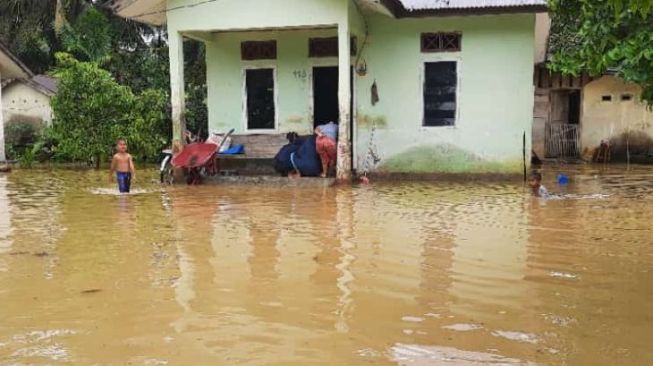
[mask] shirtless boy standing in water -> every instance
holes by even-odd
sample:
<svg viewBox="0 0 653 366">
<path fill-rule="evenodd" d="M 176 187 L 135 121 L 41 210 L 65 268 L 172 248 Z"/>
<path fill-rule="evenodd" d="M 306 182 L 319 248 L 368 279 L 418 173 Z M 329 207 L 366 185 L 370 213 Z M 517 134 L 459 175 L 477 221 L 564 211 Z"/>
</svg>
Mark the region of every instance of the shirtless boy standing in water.
<svg viewBox="0 0 653 366">
<path fill-rule="evenodd" d="M 116 144 L 117 153 L 113 157 L 110 170 L 110 178 L 113 183 L 114 179 L 114 172 L 118 182 L 118 186 L 120 193 L 129 193 L 132 179 L 135 177 L 135 170 L 132 156 L 127 151 L 127 142 L 123 139 L 119 139 Z"/>
</svg>

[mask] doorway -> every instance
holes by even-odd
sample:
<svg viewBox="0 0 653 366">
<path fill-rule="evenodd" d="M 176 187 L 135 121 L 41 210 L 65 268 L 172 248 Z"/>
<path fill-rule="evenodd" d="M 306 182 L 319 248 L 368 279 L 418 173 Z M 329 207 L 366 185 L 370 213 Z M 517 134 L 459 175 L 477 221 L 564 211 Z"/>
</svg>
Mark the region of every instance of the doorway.
<svg viewBox="0 0 653 366">
<path fill-rule="evenodd" d="M 314 128 L 322 124 L 333 122 L 342 126 L 340 122 L 340 113 L 338 92 L 339 80 L 339 68 L 336 66 L 316 66 L 312 68 L 313 74 L 312 78 L 313 106 L 313 122 Z M 350 117 L 348 122 L 350 134 L 350 140 L 352 144 L 350 153 L 352 162 L 352 167 L 354 171 L 356 167 L 355 156 L 356 149 L 355 138 L 356 131 L 354 126 L 355 110 L 355 86 L 354 69 L 352 66 L 350 69 Z"/>
<path fill-rule="evenodd" d="M 571 124 L 577 125 L 580 123 L 581 107 L 581 94 L 580 90 L 573 90 L 569 92 L 569 97 L 568 104 L 569 102 L 568 113 L 568 123 Z"/>
<path fill-rule="evenodd" d="M 563 89 L 561 90 L 552 90 L 550 96 L 550 119 L 546 127 L 545 135 L 546 155 L 547 158 L 576 158 L 580 156 L 580 137 L 581 103 L 582 99 L 580 90 L 571 90 Z"/>
<path fill-rule="evenodd" d="M 313 119 L 314 127 L 330 122 L 339 123 L 338 80 L 338 67 L 329 67 L 313 67 Z"/>
</svg>

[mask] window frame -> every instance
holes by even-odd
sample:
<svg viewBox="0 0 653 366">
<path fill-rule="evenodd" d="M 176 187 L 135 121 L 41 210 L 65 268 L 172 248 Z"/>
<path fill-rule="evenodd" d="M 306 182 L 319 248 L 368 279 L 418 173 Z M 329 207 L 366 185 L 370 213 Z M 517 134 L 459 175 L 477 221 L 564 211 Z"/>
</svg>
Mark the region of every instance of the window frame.
<svg viewBox="0 0 653 366">
<path fill-rule="evenodd" d="M 272 61 L 276 61 L 278 58 L 278 43 L 276 39 L 269 39 L 267 40 L 244 40 L 240 42 L 240 58 L 242 62 L 248 62 L 265 61 L 269 62 Z M 258 57 L 254 57 L 250 58 L 244 56 L 246 55 L 245 50 L 248 44 L 254 44 L 267 44 L 265 43 L 273 45 L 274 49 L 274 53 L 273 57 L 264 58 Z"/>
<path fill-rule="evenodd" d="M 462 52 L 463 40 L 463 36 L 462 32 L 458 31 L 438 31 L 436 32 L 424 32 L 420 33 L 420 49 L 421 53 L 431 54 L 436 53 L 453 53 Z M 445 49 L 447 48 L 439 49 L 429 49 L 424 47 L 424 38 L 427 36 L 441 36 L 439 37 L 453 36 L 457 37 L 458 45 L 458 49 Z"/>
<path fill-rule="evenodd" d="M 242 85 L 241 96 L 242 110 L 241 121 L 243 130 L 247 133 L 270 134 L 279 132 L 279 100 L 278 69 L 276 64 L 256 63 L 256 64 L 243 65 L 241 72 L 241 81 Z M 274 86 L 273 96 L 275 112 L 274 115 L 274 128 L 270 129 L 250 129 L 249 126 L 248 101 L 247 78 L 247 70 L 259 70 L 261 69 L 271 69 L 273 76 L 273 88 Z"/>
<path fill-rule="evenodd" d="M 443 129 L 454 129 L 458 128 L 461 118 L 461 110 L 462 102 L 460 98 L 461 94 L 462 78 L 461 78 L 463 63 L 459 53 L 437 53 L 433 54 L 424 54 L 428 57 L 421 57 L 419 67 L 420 73 L 419 82 L 420 86 L 419 105 L 421 115 L 420 126 L 422 130 Z M 424 97 L 426 74 L 426 63 L 437 63 L 439 62 L 456 62 L 456 107 L 453 125 L 431 126 L 425 124 L 426 114 L 424 103 Z"/>
</svg>

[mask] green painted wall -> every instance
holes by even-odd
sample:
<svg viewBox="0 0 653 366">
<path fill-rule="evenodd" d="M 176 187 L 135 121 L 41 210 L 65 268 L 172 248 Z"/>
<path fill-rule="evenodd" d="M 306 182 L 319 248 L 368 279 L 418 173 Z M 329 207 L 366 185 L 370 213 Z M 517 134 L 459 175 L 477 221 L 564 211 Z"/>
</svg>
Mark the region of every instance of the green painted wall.
<svg viewBox="0 0 653 366">
<path fill-rule="evenodd" d="M 218 34 L 213 42 L 207 44 L 207 68 L 209 119 L 211 129 L 221 131 L 235 128 L 238 133 L 244 132 L 245 123 L 243 113 L 243 95 L 244 69 L 248 67 L 276 67 L 278 119 L 277 124 L 279 133 L 294 131 L 301 133 L 311 133 L 313 124 L 311 103 L 312 87 L 312 66 L 337 66 L 337 58 L 308 59 L 308 39 L 314 37 L 336 37 L 336 30 L 263 32 L 249 33 L 242 32 Z M 251 40 L 272 40 L 277 40 L 278 60 L 262 61 L 241 61 L 240 46 L 242 41 Z"/>
<path fill-rule="evenodd" d="M 368 74 L 357 79 L 359 126 L 356 137 L 358 168 L 362 168 L 368 156 L 372 121 L 382 121 L 374 134 L 373 144 L 380 159 L 377 169 L 389 172 L 475 172 L 518 173 L 523 170 L 523 133 L 527 138 L 527 151 L 530 151 L 530 143 L 534 93 L 532 80 L 534 52 L 534 15 L 503 15 L 498 16 L 445 17 L 441 18 L 395 20 L 380 16 L 368 19 L 370 37 L 363 55 L 368 67 Z M 458 60 L 459 74 L 458 119 L 455 127 L 422 127 L 422 94 L 423 62 L 438 60 Z M 425 54 L 420 52 L 420 32 L 462 31 L 462 51 L 458 53 Z M 380 102 L 372 107 L 370 88 L 375 80 L 378 86 Z"/>
</svg>

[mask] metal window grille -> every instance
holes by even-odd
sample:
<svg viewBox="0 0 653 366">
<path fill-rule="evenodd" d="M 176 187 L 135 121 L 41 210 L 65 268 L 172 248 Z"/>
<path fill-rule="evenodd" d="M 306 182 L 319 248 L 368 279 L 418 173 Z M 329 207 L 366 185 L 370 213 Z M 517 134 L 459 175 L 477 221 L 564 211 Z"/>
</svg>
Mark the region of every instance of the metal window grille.
<svg viewBox="0 0 653 366">
<path fill-rule="evenodd" d="M 457 52 L 461 50 L 461 42 L 462 34 L 454 32 L 446 33 L 441 32 L 439 33 L 422 33 L 421 38 L 421 51 L 426 53 L 435 52 Z"/>
<path fill-rule="evenodd" d="M 274 39 L 270 41 L 246 41 L 241 43 L 241 56 L 242 60 L 273 60 L 277 58 L 277 43 Z"/>
<path fill-rule="evenodd" d="M 458 101 L 457 90 L 458 79 L 457 72 L 457 63 L 454 61 L 447 61 L 443 62 L 431 62 L 425 63 L 425 70 L 423 91 L 424 111 L 423 126 L 433 127 L 442 126 L 454 126 L 456 122 L 457 99 Z"/>
</svg>

